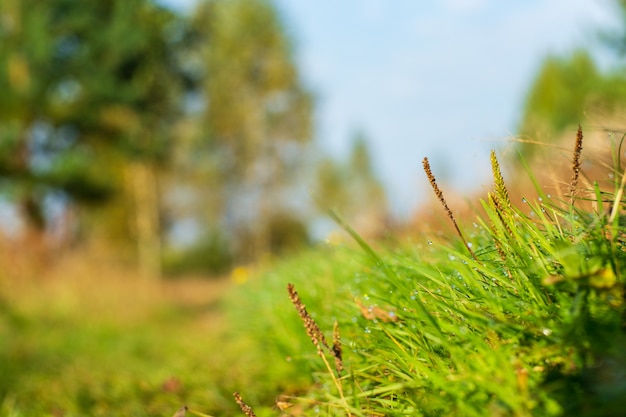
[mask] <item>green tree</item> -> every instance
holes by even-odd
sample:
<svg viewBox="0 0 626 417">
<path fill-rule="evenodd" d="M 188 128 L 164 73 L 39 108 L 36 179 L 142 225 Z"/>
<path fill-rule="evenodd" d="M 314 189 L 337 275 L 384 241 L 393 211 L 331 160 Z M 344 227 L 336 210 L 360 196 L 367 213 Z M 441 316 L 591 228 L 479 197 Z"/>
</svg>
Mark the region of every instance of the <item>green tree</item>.
<svg viewBox="0 0 626 417">
<path fill-rule="evenodd" d="M 232 238 L 233 251 L 245 258 L 253 258 L 266 251 L 274 250 L 278 242 L 293 240 L 276 236 L 285 233 L 285 226 L 280 224 L 277 214 L 293 211 L 290 199 L 306 164 L 306 151 L 312 136 L 312 98 L 300 79 L 293 57 L 293 48 L 273 6 L 265 0 L 216 0 L 202 2 L 193 17 L 193 29 L 201 49 L 194 58 L 200 86 L 201 105 L 196 118 L 201 128 L 196 128 L 188 147 L 191 152 L 182 153 L 183 165 L 201 168 L 191 172 L 193 186 L 199 193 L 197 200 L 207 202 L 203 209 L 211 214 L 204 227 L 224 229 Z"/>
<path fill-rule="evenodd" d="M 182 76 L 175 50 L 179 39 L 176 15 L 147 0 L 76 1 L 68 0 L 3 0 L 0 5 L 0 88 L 4 92 L 0 97 L 0 172 L 4 193 L 18 203 L 31 229 L 43 233 L 46 229 L 46 202 L 53 198 L 80 209 L 83 214 L 90 205 L 108 202 L 123 203 L 106 205 L 118 216 L 102 208 L 97 211 L 104 214 L 91 224 L 106 223 L 108 232 L 114 231 L 125 240 L 146 240 L 148 233 L 155 242 L 156 225 L 147 225 L 146 216 L 154 223 L 158 217 L 154 211 L 157 207 L 155 166 L 166 161 L 170 144 L 170 127 L 180 108 Z M 156 190 L 148 197 L 147 188 Z"/>
<path fill-rule="evenodd" d="M 569 57 L 563 58 L 555 56 L 549 56 L 544 62 L 527 96 L 524 109 L 524 113 L 519 131 L 522 135 L 535 139 L 544 140 L 568 127 L 582 122 L 585 112 L 588 108 L 590 93 L 599 89 L 601 82 L 601 76 L 591 58 L 587 52 L 580 50 Z"/>
<path fill-rule="evenodd" d="M 525 100 L 523 114 L 518 131 L 526 139 L 544 141 L 549 141 L 558 136 L 564 130 L 586 122 L 590 118 L 609 117 L 624 109 L 626 102 L 626 72 L 622 63 L 606 71 L 602 71 L 597 67 L 588 51 L 580 49 L 567 56 L 547 56 L 532 85 Z M 619 28 L 599 31 L 601 41 L 619 58 L 626 56 L 626 0 L 615 0 L 612 4 L 624 23 Z M 533 147 L 522 145 L 522 151 L 529 153 Z"/>
<path fill-rule="evenodd" d="M 384 189 L 375 172 L 365 134 L 359 131 L 353 135 L 351 152 L 346 162 L 340 162 L 328 157 L 322 158 L 318 165 L 317 174 L 317 182 L 315 193 L 319 203 L 324 208 L 333 208 L 362 234 L 377 235 L 386 225 L 388 214 L 388 208 Z"/>
</svg>

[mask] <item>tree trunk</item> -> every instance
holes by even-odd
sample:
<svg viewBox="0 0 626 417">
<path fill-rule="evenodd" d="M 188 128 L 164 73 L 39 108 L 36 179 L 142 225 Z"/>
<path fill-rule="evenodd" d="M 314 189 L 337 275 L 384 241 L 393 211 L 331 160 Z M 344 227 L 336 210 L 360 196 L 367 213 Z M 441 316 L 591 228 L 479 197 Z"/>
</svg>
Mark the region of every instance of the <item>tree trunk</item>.
<svg viewBox="0 0 626 417">
<path fill-rule="evenodd" d="M 144 162 L 135 162 L 129 166 L 130 178 L 132 182 L 135 206 L 135 227 L 137 250 L 137 257 L 139 270 L 142 276 L 156 279 L 161 276 L 161 250 L 159 208 L 158 187 L 156 175 L 153 167 Z"/>
</svg>

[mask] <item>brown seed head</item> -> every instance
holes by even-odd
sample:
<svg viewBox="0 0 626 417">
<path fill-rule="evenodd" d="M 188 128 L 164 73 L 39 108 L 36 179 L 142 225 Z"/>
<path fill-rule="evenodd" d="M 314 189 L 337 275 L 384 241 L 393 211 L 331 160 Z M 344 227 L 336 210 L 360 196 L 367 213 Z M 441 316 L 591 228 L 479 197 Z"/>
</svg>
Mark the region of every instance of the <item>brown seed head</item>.
<svg viewBox="0 0 626 417">
<path fill-rule="evenodd" d="M 244 402 L 241 396 L 238 392 L 236 392 L 232 395 L 234 396 L 235 400 L 240 407 L 241 409 L 247 417 L 256 417 L 255 413 L 253 412 L 252 408 L 245 403 Z"/>
<path fill-rule="evenodd" d="M 570 204 L 573 204 L 578 182 L 581 166 L 581 157 L 582 151 L 583 133 L 580 124 L 578 127 L 575 144 L 573 157 L 572 170 L 573 171 L 570 186 L 569 192 L 570 196 Z"/>
<path fill-rule="evenodd" d="M 321 346 L 329 347 L 323 334 L 314 320 L 307 311 L 305 306 L 302 302 L 293 284 L 289 283 L 287 287 L 290 299 L 294 305 L 299 315 L 303 321 L 307 334 L 315 346 L 317 346 L 320 354 L 321 352 Z"/>
</svg>

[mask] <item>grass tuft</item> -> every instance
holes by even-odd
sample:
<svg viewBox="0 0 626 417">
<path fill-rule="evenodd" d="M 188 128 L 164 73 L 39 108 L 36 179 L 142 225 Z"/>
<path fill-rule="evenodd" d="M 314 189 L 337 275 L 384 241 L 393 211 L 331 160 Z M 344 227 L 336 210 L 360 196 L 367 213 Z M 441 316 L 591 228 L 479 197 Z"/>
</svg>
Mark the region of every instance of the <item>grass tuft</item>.
<svg viewBox="0 0 626 417">
<path fill-rule="evenodd" d="M 616 185 L 612 198 L 613 216 L 598 210 L 575 209 L 541 194 L 537 201 L 524 199 L 522 207 L 513 206 L 494 152 L 491 158 L 495 189 L 482 204 L 487 218 L 478 218 L 470 234 L 480 261 L 473 252 L 467 253 L 468 245 L 437 184 L 426 158 L 423 165 L 432 187 L 456 229 L 462 248 L 455 241 L 451 247 L 437 247 L 429 241 L 376 252 L 357 235 L 356 240 L 374 264 L 355 280 L 345 279 L 351 297 L 329 299 L 341 313 L 336 318 L 347 340 L 342 360 L 347 363 L 348 373 L 338 380 L 325 359 L 327 373 L 316 375 L 317 383 L 305 398 L 312 402 L 325 398 L 326 415 L 385 416 L 563 416 L 574 415 L 587 417 L 620 415 L 626 405 L 626 279 L 622 272 L 626 265 L 626 223 L 620 217 L 624 203 L 620 185 Z M 582 133 L 579 129 L 574 160 L 574 176 L 570 193 L 576 190 L 582 149 Z M 329 380 L 344 388 L 339 398 L 328 391 Z M 598 199 L 608 199 L 610 194 L 595 192 Z"/>
</svg>

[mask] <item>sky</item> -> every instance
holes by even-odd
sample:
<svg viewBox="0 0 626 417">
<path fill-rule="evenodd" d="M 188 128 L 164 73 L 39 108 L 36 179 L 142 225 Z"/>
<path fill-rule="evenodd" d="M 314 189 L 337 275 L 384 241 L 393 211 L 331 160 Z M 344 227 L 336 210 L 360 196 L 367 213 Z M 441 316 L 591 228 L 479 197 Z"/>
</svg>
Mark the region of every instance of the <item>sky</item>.
<svg viewBox="0 0 626 417">
<path fill-rule="evenodd" d="M 375 170 L 387 189 L 392 212 L 401 218 L 407 218 L 427 196 L 428 184 L 421 165 L 422 157 L 429 157 L 435 177 L 447 181 L 453 190 L 469 193 L 489 183 L 489 153 L 492 148 L 505 153 L 520 119 L 526 93 L 547 54 L 565 55 L 578 47 L 597 47 L 596 31 L 615 25 L 616 11 L 607 0 L 274 0 L 288 32 L 293 38 L 295 54 L 303 79 L 317 97 L 316 116 L 316 140 L 326 152 L 339 158 L 347 158 L 354 133 L 360 131 L 368 137 Z M 194 0 L 161 0 L 178 8 L 189 8 Z"/>
</svg>

